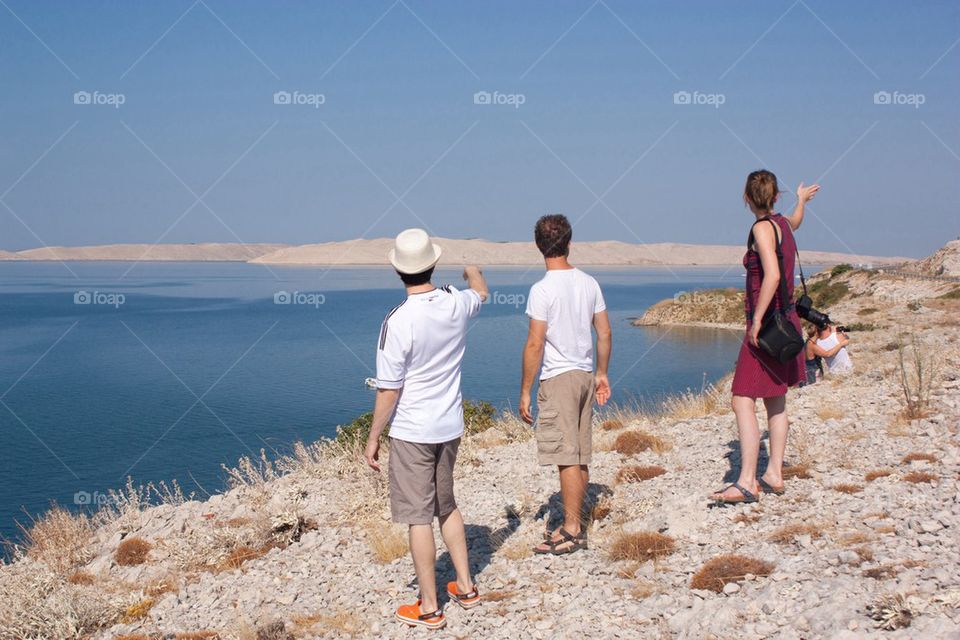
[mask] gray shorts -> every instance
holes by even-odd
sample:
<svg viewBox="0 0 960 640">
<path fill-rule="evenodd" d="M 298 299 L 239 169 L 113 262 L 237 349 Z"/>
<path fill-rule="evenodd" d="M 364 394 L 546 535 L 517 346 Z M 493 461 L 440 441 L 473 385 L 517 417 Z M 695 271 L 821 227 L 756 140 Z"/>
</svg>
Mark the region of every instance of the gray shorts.
<svg viewBox="0 0 960 640">
<path fill-rule="evenodd" d="M 592 417 L 595 388 L 594 374 L 580 370 L 576 370 L 563 373 L 540 382 L 537 398 L 538 412 L 536 431 L 539 464 L 544 465 L 570 466 L 590 464 L 592 456 Z"/>
<path fill-rule="evenodd" d="M 454 493 L 453 470 L 461 438 L 442 443 L 432 444 L 416 443 L 390 438 L 390 452 L 388 464 L 391 515 L 394 522 L 409 525 L 432 524 L 434 517 L 444 517 L 457 508 Z"/>
</svg>

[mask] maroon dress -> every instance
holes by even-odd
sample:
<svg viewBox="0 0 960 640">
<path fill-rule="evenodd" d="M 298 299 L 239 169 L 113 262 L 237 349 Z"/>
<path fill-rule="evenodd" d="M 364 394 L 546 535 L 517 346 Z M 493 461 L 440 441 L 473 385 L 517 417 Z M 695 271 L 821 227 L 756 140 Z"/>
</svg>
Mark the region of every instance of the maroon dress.
<svg viewBox="0 0 960 640">
<path fill-rule="evenodd" d="M 747 337 L 751 328 L 751 310 L 756 307 L 763 277 L 763 269 L 759 254 L 749 247 L 742 261 L 746 271 L 745 293 L 746 331 L 739 355 L 732 385 L 732 395 L 755 398 L 782 397 L 790 386 L 795 386 L 806 377 L 802 350 L 795 358 L 783 364 L 759 348 L 751 345 Z M 788 317 L 802 334 L 800 320 L 793 306 L 794 276 L 796 245 L 789 221 L 779 213 L 769 217 L 780 227 L 785 279 L 789 297 Z M 779 288 L 770 304 L 769 309 L 781 308 Z M 762 221 L 758 224 L 769 225 L 769 222 Z"/>
</svg>

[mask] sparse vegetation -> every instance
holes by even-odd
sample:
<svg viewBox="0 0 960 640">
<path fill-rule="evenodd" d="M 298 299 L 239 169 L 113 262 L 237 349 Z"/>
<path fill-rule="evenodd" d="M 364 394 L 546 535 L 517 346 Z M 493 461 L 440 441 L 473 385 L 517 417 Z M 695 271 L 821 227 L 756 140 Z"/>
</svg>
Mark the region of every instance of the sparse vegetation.
<svg viewBox="0 0 960 640">
<path fill-rule="evenodd" d="M 888 469 L 878 469 L 866 472 L 864 478 L 866 482 L 871 482 L 877 479 L 890 476 L 892 474 L 892 470 Z"/>
<path fill-rule="evenodd" d="M 916 420 L 927 416 L 931 407 L 931 398 L 934 385 L 939 376 L 939 364 L 934 354 L 926 349 L 924 344 L 913 337 L 909 346 L 910 354 L 907 354 L 908 347 L 901 342 L 899 349 L 899 366 L 901 386 L 905 401 L 904 417 L 910 420 Z"/>
<path fill-rule="evenodd" d="M 934 463 L 938 461 L 935 455 L 928 453 L 914 452 L 907 455 L 901 460 L 901 464 L 907 465 L 913 462 L 921 461 L 925 462 Z"/>
<path fill-rule="evenodd" d="M 847 331 L 852 332 L 862 332 L 875 331 L 881 328 L 880 326 L 874 323 L 858 322 L 846 324 Z"/>
<path fill-rule="evenodd" d="M 600 428 L 604 431 L 611 431 L 623 429 L 625 425 L 621 420 L 617 419 L 607 419 L 601 423 Z"/>
<path fill-rule="evenodd" d="M 146 598 L 131 605 L 127 608 L 121 618 L 122 621 L 127 623 L 136 621 L 146 617 L 155 603 L 154 599 Z"/>
<path fill-rule="evenodd" d="M 383 522 L 369 524 L 365 529 L 368 545 L 377 561 L 383 564 L 387 564 L 405 555 L 408 549 L 406 530 L 392 523 Z"/>
<path fill-rule="evenodd" d="M 823 526 L 813 523 L 795 523 L 780 527 L 772 532 L 768 539 L 773 542 L 780 544 L 787 544 L 796 542 L 799 537 L 803 535 L 808 535 L 812 539 L 819 539 L 823 534 Z"/>
<path fill-rule="evenodd" d="M 903 476 L 902 480 L 906 482 L 917 484 L 932 483 L 938 479 L 938 476 L 932 473 L 923 471 L 913 471 Z"/>
<path fill-rule="evenodd" d="M 149 553 L 153 546 L 151 543 L 139 537 L 133 537 L 121 541 L 114 554 L 114 558 L 118 565 L 125 566 L 132 566 L 142 564 L 146 561 Z"/>
<path fill-rule="evenodd" d="M 802 462 L 793 465 L 785 466 L 782 473 L 784 478 L 809 479 L 812 477 L 810 473 L 810 463 Z"/>
<path fill-rule="evenodd" d="M 956 287 L 950 291 L 939 296 L 937 299 L 948 300 L 960 300 L 960 287 Z"/>
<path fill-rule="evenodd" d="M 868 308 L 863 308 L 858 311 L 856 315 L 862 316 L 871 315 L 877 313 L 878 309 L 874 307 L 866 307 Z"/>
<path fill-rule="evenodd" d="M 725 554 L 712 559 L 703 565 L 693 576 L 691 582 L 691 589 L 707 590 L 721 593 L 725 585 L 732 582 L 742 582 L 747 576 L 766 577 L 772 573 L 775 567 L 772 563 L 753 558 L 735 554 Z"/>
<path fill-rule="evenodd" d="M 613 509 L 612 501 L 607 495 L 600 495 L 590 508 L 589 522 L 596 522 L 606 519 L 611 514 Z"/>
<path fill-rule="evenodd" d="M 853 270 L 853 266 L 848 263 L 843 263 L 835 265 L 831 270 L 830 275 L 831 278 L 838 276 Z"/>
<path fill-rule="evenodd" d="M 644 531 L 636 533 L 622 533 L 611 543 L 610 553 L 611 560 L 620 561 L 626 560 L 640 562 L 657 559 L 673 553 L 676 548 L 675 540 L 669 536 L 655 532 Z"/>
<path fill-rule="evenodd" d="M 838 406 L 825 406 L 818 409 L 816 413 L 817 413 L 818 418 L 824 421 L 832 419 L 837 420 L 843 418 L 845 414 L 842 408 Z"/>
<path fill-rule="evenodd" d="M 53 571 L 62 575 L 81 565 L 92 558 L 90 544 L 93 534 L 93 526 L 89 518 L 84 514 L 74 514 L 59 506 L 54 504 L 49 511 L 38 519 L 33 519 L 30 526 L 18 525 L 22 533 L 24 547 L 28 556 L 45 564 Z"/>
<path fill-rule="evenodd" d="M 627 465 L 618 470 L 615 479 L 617 483 L 626 482 L 637 482 L 651 479 L 664 474 L 666 471 L 663 467 L 654 466 Z"/>
<path fill-rule="evenodd" d="M 833 485 L 832 489 L 838 492 L 848 494 L 852 494 L 862 492 L 864 488 L 862 485 L 851 483 L 840 483 Z"/>
<path fill-rule="evenodd" d="M 842 282 L 835 282 L 828 279 L 824 279 L 811 284 L 808 288 L 809 294 L 814 302 L 814 306 L 819 309 L 823 309 L 832 306 L 847 296 L 849 292 L 849 288 L 847 284 Z"/>
<path fill-rule="evenodd" d="M 658 437 L 642 431 L 632 430 L 620 434 L 614 442 L 613 449 L 619 453 L 625 455 L 635 455 L 642 452 L 650 450 L 656 453 L 661 454 L 671 449 L 669 443 Z"/>
<path fill-rule="evenodd" d="M 662 412 L 665 417 L 674 420 L 684 420 L 707 417 L 720 412 L 728 406 L 728 396 L 713 385 L 705 383 L 699 391 L 688 389 L 683 393 L 668 397 L 662 405 Z"/>
</svg>

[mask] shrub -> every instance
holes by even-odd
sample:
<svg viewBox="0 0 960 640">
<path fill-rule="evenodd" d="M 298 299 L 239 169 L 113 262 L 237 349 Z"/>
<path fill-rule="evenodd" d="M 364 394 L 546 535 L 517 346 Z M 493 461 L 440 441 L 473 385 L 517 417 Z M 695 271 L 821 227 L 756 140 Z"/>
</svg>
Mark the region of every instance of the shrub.
<svg viewBox="0 0 960 640">
<path fill-rule="evenodd" d="M 932 473 L 921 471 L 914 471 L 903 476 L 902 481 L 918 484 L 935 482 L 938 477 Z"/>
<path fill-rule="evenodd" d="M 864 478 L 866 482 L 871 482 L 875 480 L 883 477 L 887 477 L 891 475 L 892 471 L 888 469 L 878 469 L 870 471 L 865 474 Z"/>
<path fill-rule="evenodd" d="M 464 400 L 463 407 L 465 434 L 471 435 L 483 432 L 496 425 L 496 409 L 489 403 Z M 338 444 L 345 446 L 364 444 L 369 436 L 373 419 L 373 412 L 365 412 L 346 425 L 338 426 L 334 441 Z M 384 430 L 381 436 L 381 441 L 385 442 L 388 438 L 389 424 Z"/>
<path fill-rule="evenodd" d="M 877 312 L 879 310 L 873 307 L 864 308 L 859 310 L 857 314 L 861 316 L 871 315 Z"/>
<path fill-rule="evenodd" d="M 781 544 L 786 544 L 794 542 L 801 535 L 808 535 L 814 539 L 821 538 L 823 531 L 822 526 L 811 523 L 796 523 L 783 526 L 772 532 L 769 537 L 770 541 Z"/>
<path fill-rule="evenodd" d="M 53 505 L 50 510 L 38 519 L 33 520 L 29 528 L 16 523 L 23 535 L 24 545 L 27 549 L 27 555 L 43 563 L 55 572 L 63 574 L 93 558 L 93 554 L 90 547 L 93 535 L 93 527 L 88 517 L 84 514 L 74 514 L 59 506 Z"/>
<path fill-rule="evenodd" d="M 67 577 L 67 582 L 74 585 L 92 585 L 95 581 L 95 577 L 91 574 L 85 571 L 75 571 Z"/>
<path fill-rule="evenodd" d="M 405 555 L 408 550 L 406 531 L 391 523 L 381 522 L 372 522 L 366 526 L 367 543 L 378 562 L 382 564 L 387 564 Z"/>
<path fill-rule="evenodd" d="M 155 602 L 153 599 L 147 598 L 131 605 L 126 609 L 121 618 L 122 621 L 128 623 L 136 621 L 146 617 Z"/>
<path fill-rule="evenodd" d="M 809 286 L 809 293 L 814 302 L 814 306 L 818 308 L 823 308 L 831 306 L 843 299 L 849 292 L 849 288 L 846 283 L 838 282 L 832 282 L 829 280 L 821 280 Z"/>
<path fill-rule="evenodd" d="M 613 447 L 614 450 L 624 455 L 635 455 L 644 451 L 651 450 L 657 453 L 663 453 L 669 449 L 669 445 L 663 440 L 656 436 L 640 431 L 627 431 L 619 435 L 615 441 Z"/>
<path fill-rule="evenodd" d="M 464 425 L 466 434 L 471 435 L 483 432 L 495 426 L 496 422 L 496 409 L 490 403 L 481 401 L 477 402 L 463 400 Z"/>
<path fill-rule="evenodd" d="M 956 299 L 960 299 L 960 286 L 950 291 L 937 297 L 940 299 L 944 299 L 949 300 Z"/>
<path fill-rule="evenodd" d="M 835 277 L 853 270 L 852 264 L 844 263 L 836 265 L 831 269 L 830 274 L 831 278 Z"/>
<path fill-rule="evenodd" d="M 877 330 L 881 327 L 875 323 L 855 322 L 846 325 L 847 330 L 851 332 L 862 332 L 873 331 Z"/>
<path fill-rule="evenodd" d="M 937 458 L 932 454 L 915 452 L 907 455 L 901 460 L 901 464 L 906 465 L 916 461 L 923 461 L 933 463 L 937 462 Z"/>
<path fill-rule="evenodd" d="M 635 482 L 652 479 L 667 472 L 663 467 L 655 466 L 628 465 L 621 468 L 617 473 L 615 478 L 616 482 Z"/>
<path fill-rule="evenodd" d="M 733 582 L 741 582 L 749 575 L 761 577 L 769 576 L 774 568 L 774 564 L 753 558 L 735 554 L 725 554 L 712 559 L 703 565 L 693 576 L 691 582 L 691 589 L 706 590 L 720 593 L 726 584 Z"/>
<path fill-rule="evenodd" d="M 625 560 L 643 562 L 660 558 L 673 553 L 676 548 L 675 540 L 669 536 L 655 532 L 644 531 L 636 533 L 622 533 L 613 541 L 610 551 L 611 560 L 618 561 Z"/>
<path fill-rule="evenodd" d="M 133 566 L 143 564 L 146 560 L 149 553 L 152 548 L 151 543 L 139 537 L 133 537 L 122 541 L 118 546 L 114 555 L 115 561 L 122 566 Z"/>
<path fill-rule="evenodd" d="M 904 416 L 908 419 L 913 420 L 925 417 L 930 409 L 933 386 L 939 375 L 939 366 L 935 355 L 927 349 L 913 337 L 910 346 L 912 352 L 908 357 L 906 347 L 902 342 L 899 347 L 899 366 L 902 391 L 904 395 L 905 403 Z"/>
<path fill-rule="evenodd" d="M 852 494 L 861 492 L 864 488 L 862 485 L 850 483 L 838 483 L 831 488 L 836 491 L 847 494 Z"/>
<path fill-rule="evenodd" d="M 603 422 L 600 426 L 602 430 L 607 431 L 621 430 L 625 426 L 621 420 L 617 419 L 608 419 Z"/>
</svg>

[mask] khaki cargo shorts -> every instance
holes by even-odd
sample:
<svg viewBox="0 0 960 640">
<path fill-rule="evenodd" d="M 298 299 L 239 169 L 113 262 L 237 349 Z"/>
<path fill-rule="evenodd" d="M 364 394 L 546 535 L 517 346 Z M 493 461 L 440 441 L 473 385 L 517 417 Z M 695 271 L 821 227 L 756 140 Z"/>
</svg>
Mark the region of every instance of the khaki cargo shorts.
<svg viewBox="0 0 960 640">
<path fill-rule="evenodd" d="M 457 508 L 454 493 L 453 470 L 461 438 L 443 443 L 430 444 L 416 443 L 390 438 L 390 453 L 388 463 L 389 486 L 391 513 L 394 522 L 409 525 L 432 524 L 434 518 L 446 516 Z"/>
<path fill-rule="evenodd" d="M 566 372 L 540 382 L 537 398 L 538 412 L 536 431 L 539 465 L 590 465 L 592 452 L 592 418 L 595 389 L 594 374 L 580 370 Z"/>
</svg>

